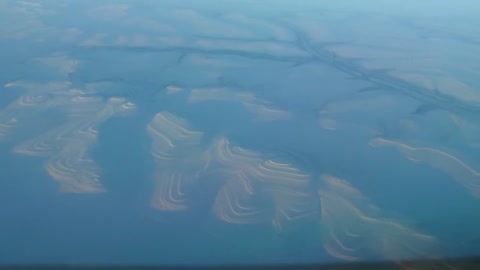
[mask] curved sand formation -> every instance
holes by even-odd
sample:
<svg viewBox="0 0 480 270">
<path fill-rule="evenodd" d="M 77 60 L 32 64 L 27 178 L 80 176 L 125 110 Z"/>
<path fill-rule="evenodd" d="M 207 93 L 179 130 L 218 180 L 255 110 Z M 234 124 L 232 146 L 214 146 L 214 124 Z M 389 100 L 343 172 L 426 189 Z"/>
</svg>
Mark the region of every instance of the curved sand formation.
<svg viewBox="0 0 480 270">
<path fill-rule="evenodd" d="M 420 233 L 393 220 L 381 217 L 381 210 L 371 203 L 368 198 L 346 181 L 330 175 L 322 175 L 322 186 L 318 191 L 321 202 L 321 225 L 325 236 L 324 249 L 332 256 L 342 260 L 352 261 L 380 259 L 394 260 L 409 259 L 428 256 L 436 240 L 431 236 Z"/>
<path fill-rule="evenodd" d="M 182 149 L 187 151 L 194 147 L 198 146 L 204 133 L 189 130 L 187 122 L 183 119 L 167 112 L 162 112 L 156 114 L 147 127 L 148 132 L 152 138 L 152 155 L 157 159 L 163 159 L 165 160 L 178 158 L 179 153 Z"/>
<path fill-rule="evenodd" d="M 38 156 L 47 157 L 52 155 L 62 150 L 62 145 L 57 143 L 55 139 L 52 140 L 52 138 L 57 138 L 61 130 L 55 129 L 46 133 L 28 140 L 22 142 L 14 147 L 14 152 L 21 154 L 33 156 Z"/>
<path fill-rule="evenodd" d="M 168 170 L 160 171 L 155 175 L 155 188 L 153 197 L 151 203 L 152 207 L 162 210 L 174 211 L 187 209 L 190 205 L 190 198 L 189 196 L 191 192 L 189 189 L 196 179 L 195 180 L 195 175 L 182 173 L 182 172 L 166 169 Z"/>
<path fill-rule="evenodd" d="M 20 97 L 8 105 L 0 112 L 0 140 L 7 140 L 15 133 L 14 129 L 20 124 L 25 121 L 24 118 L 28 119 L 35 114 L 35 111 L 41 110 L 49 106 L 49 101 L 47 95 L 25 95 Z"/>
<path fill-rule="evenodd" d="M 61 184 L 60 191 L 72 193 L 95 193 L 105 191 L 99 181 L 100 170 L 92 159 L 88 157 L 87 153 L 84 153 L 88 146 L 81 145 L 76 146 L 67 146 L 50 158 L 45 166 L 48 173 Z"/>
<path fill-rule="evenodd" d="M 207 150 L 209 163 L 211 167 L 216 166 L 223 168 L 232 168 L 236 167 L 240 168 L 247 167 L 249 164 L 261 162 L 261 154 L 256 152 L 252 151 L 236 146 L 232 146 L 227 138 L 223 137 L 217 139 L 210 147 L 208 151 Z"/>
<path fill-rule="evenodd" d="M 211 150 L 212 161 L 210 168 L 218 167 L 218 176 L 227 180 L 218 193 L 213 207 L 215 215 L 221 220 L 232 223 L 270 223 L 277 229 L 281 229 L 283 223 L 305 217 L 312 216 L 316 211 L 317 206 L 313 195 L 309 192 L 308 188 L 310 177 L 291 165 L 263 159 L 261 154 L 238 147 L 231 146 L 226 137 L 217 140 Z"/>
<path fill-rule="evenodd" d="M 42 134 L 18 143 L 14 148 L 15 152 L 20 154 L 45 157 L 48 159 L 46 163 L 45 168 L 52 177 L 60 183 L 61 191 L 79 193 L 99 192 L 104 191 L 99 181 L 99 169 L 88 153 L 91 146 L 97 139 L 99 125 L 111 117 L 118 115 L 124 115 L 135 110 L 135 105 L 122 97 L 113 97 L 106 100 L 97 97 L 85 96 L 83 90 L 69 89 L 70 83 L 66 82 L 55 82 L 44 84 L 40 84 L 20 82 L 16 82 L 10 85 L 24 88 L 28 91 L 26 95 L 20 97 L 0 112 L 0 138 L 6 138 L 20 119 L 22 124 L 27 128 L 30 121 L 36 121 L 36 112 L 49 108 L 56 110 L 65 116 L 66 120 L 62 125 L 46 131 Z"/>
<path fill-rule="evenodd" d="M 394 146 L 405 154 L 405 157 L 412 161 L 425 163 L 448 174 L 471 192 L 475 197 L 480 197 L 480 172 L 471 167 L 470 165 L 453 155 L 437 149 L 424 147 L 413 147 L 402 143 L 381 138 L 377 138 L 370 141 L 370 146 L 374 147 L 387 146 Z"/>
<path fill-rule="evenodd" d="M 216 217 L 225 222 L 241 224 L 271 224 L 277 229 L 281 229 L 284 223 L 311 216 L 318 212 L 318 204 L 313 193 L 309 192 L 310 176 L 289 164 L 265 159 L 262 154 L 236 146 L 232 146 L 228 139 L 223 137 L 217 139 L 208 147 L 201 146 L 202 133 L 191 130 L 185 120 L 167 112 L 162 112 L 155 115 L 146 128 L 152 138 L 152 154 L 157 164 L 157 171 L 154 178 L 155 189 L 151 204 L 155 208 L 166 211 L 185 210 L 191 206 L 192 192 L 202 192 L 193 188 L 200 179 L 217 179 L 224 182 L 218 191 L 214 201 L 213 210 Z"/>
<path fill-rule="evenodd" d="M 130 105 L 122 98 L 112 98 L 105 102 L 97 98 L 73 97 L 64 104 L 68 119 L 65 124 L 38 137 L 29 140 L 16 146 L 14 150 L 18 153 L 32 155 L 45 156 L 49 157 L 46 168 L 50 175 L 61 184 L 61 191 L 66 192 L 84 193 L 91 192 L 101 192 L 103 189 L 99 181 L 99 176 L 100 172 L 95 163 L 89 156 L 88 151 L 92 145 L 96 140 L 98 132 L 97 127 L 106 120 L 117 114 L 123 114 L 128 111 L 132 111 L 135 107 Z"/>
<path fill-rule="evenodd" d="M 219 219 L 229 223 L 244 224 L 267 223 L 272 220 L 267 210 L 267 209 L 258 206 L 261 201 L 261 194 L 256 193 L 249 177 L 242 172 L 238 172 L 231 176 L 217 194 L 213 208 L 215 214 Z"/>
<path fill-rule="evenodd" d="M 190 188 L 196 182 L 198 173 L 203 167 L 199 149 L 203 134 L 200 132 L 191 131 L 187 122 L 183 119 L 168 112 L 161 112 L 156 114 L 148 125 L 147 130 L 152 139 L 152 154 L 155 159 L 157 168 L 154 178 L 155 189 L 151 203 L 152 207 L 162 210 L 176 211 L 177 210 L 186 210 L 189 206 L 189 201 L 191 193 Z"/>
</svg>

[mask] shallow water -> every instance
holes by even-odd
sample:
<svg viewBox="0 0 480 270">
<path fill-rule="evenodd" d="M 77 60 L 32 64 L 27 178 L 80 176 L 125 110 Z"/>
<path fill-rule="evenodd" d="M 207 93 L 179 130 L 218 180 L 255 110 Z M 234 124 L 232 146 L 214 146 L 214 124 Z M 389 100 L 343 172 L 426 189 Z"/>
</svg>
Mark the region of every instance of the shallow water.
<svg viewBox="0 0 480 270">
<path fill-rule="evenodd" d="M 402 10 L 392 6 L 373 7 L 369 0 L 362 6 L 304 1 L 297 4 L 279 2 L 273 6 L 266 1 L 255 5 L 247 1 L 221 5 L 206 1 L 127 1 L 116 3 L 0 1 L 0 55 L 4 72 L 0 76 L 0 206 L 0 264 L 27 263 L 179 265 L 305 263 L 443 258 L 480 254 L 479 214 L 480 204 L 479 131 L 478 48 L 471 45 L 480 43 L 475 31 L 480 22 L 470 11 L 475 2 L 450 3 L 456 8 L 449 14 L 428 4 L 405 3 Z"/>
</svg>

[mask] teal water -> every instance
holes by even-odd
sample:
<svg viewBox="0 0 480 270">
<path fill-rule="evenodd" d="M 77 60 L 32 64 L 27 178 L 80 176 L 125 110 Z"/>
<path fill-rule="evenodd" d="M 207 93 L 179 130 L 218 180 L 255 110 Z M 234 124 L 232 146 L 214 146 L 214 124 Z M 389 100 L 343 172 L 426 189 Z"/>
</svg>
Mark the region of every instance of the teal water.
<svg viewBox="0 0 480 270">
<path fill-rule="evenodd" d="M 365 0 L 363 5 L 306 1 L 277 3 L 241 1 L 220 4 L 209 1 L 131 1 L 97 3 L 66 1 L 21 2 L 0 0 L 0 55 L 2 64 L 0 99 L 0 264 L 81 264 L 178 265 L 316 263 L 480 256 L 480 215 L 479 119 L 478 40 L 475 30 L 480 22 L 470 11 L 479 5 L 472 1 L 450 2 L 434 10 L 434 2 L 375 5 Z"/>
</svg>

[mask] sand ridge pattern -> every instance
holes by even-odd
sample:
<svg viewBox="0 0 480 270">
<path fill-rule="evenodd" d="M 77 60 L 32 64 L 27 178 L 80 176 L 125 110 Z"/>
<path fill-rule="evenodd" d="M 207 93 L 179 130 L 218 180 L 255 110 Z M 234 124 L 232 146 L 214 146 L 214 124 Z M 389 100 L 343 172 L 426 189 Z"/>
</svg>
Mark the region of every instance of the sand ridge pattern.
<svg viewBox="0 0 480 270">
<path fill-rule="evenodd" d="M 156 165 L 156 171 L 154 177 L 154 193 L 151 203 L 152 207 L 162 210 L 175 211 L 189 209 L 189 204 L 192 186 L 196 182 L 198 174 L 204 166 L 202 162 L 203 160 L 199 155 L 199 148 L 203 133 L 190 130 L 187 121 L 168 112 L 160 112 L 155 115 L 147 127 L 147 131 L 152 139 L 152 156 L 154 157 Z"/>
<path fill-rule="evenodd" d="M 459 158 L 451 154 L 437 149 L 425 147 L 413 147 L 402 143 L 381 138 L 371 139 L 370 146 L 374 147 L 389 146 L 393 146 L 405 154 L 406 158 L 414 162 L 418 162 L 425 163 L 448 174 L 471 192 L 476 197 L 480 197 L 480 172 L 476 170 Z"/>
<path fill-rule="evenodd" d="M 29 117 L 37 111 L 50 106 L 51 101 L 49 101 L 45 92 L 40 90 L 35 93 L 28 93 L 19 97 L 19 98 L 7 105 L 0 113 L 0 141 L 4 141 L 10 139 L 15 132 L 15 129 L 25 121 L 28 121 Z M 28 84 L 21 82 L 12 82 L 4 85 L 5 88 L 20 87 L 22 88 L 27 87 L 32 87 L 35 85 L 30 83 Z"/>
<path fill-rule="evenodd" d="M 15 118 L 14 125 L 20 118 L 25 125 L 37 120 L 37 112 L 47 109 L 52 109 L 62 114 L 66 120 L 60 125 L 19 143 L 13 149 L 16 153 L 25 155 L 45 157 L 47 161 L 45 167 L 50 176 L 60 183 L 60 191 L 74 193 L 93 193 L 105 191 L 100 182 L 100 170 L 91 157 L 89 153 L 90 148 L 96 141 L 98 134 L 98 129 L 101 124 L 110 118 L 117 115 L 126 115 L 135 110 L 136 105 L 121 97 L 112 97 L 106 100 L 97 97 L 87 96 L 79 89 L 69 89 L 70 83 L 50 83 L 45 85 L 30 83 L 17 82 L 13 84 L 28 89 L 27 95 L 20 97 L 0 112 L 0 119 L 11 119 L 1 124 L 1 134 L 5 134 L 16 126 L 8 124 Z"/>
<path fill-rule="evenodd" d="M 218 167 L 218 175 L 224 178 L 226 182 L 218 192 L 214 205 L 214 213 L 221 220 L 231 223 L 271 223 L 277 230 L 281 230 L 284 223 L 305 217 L 313 216 L 316 211 L 315 197 L 309 191 L 310 176 L 302 172 L 289 164 L 267 160 L 259 153 L 234 146 L 224 137 L 216 140 L 211 150 L 215 166 L 211 164 L 211 169 Z"/>
<path fill-rule="evenodd" d="M 191 208 L 193 193 L 202 191 L 194 188 L 201 181 L 215 180 L 221 183 L 212 205 L 214 215 L 219 219 L 228 223 L 243 224 L 270 224 L 279 231 L 284 223 L 308 217 L 313 217 L 318 211 L 315 194 L 309 191 L 310 176 L 289 164 L 266 159 L 261 153 L 231 145 L 228 139 L 224 137 L 217 138 L 209 145 L 201 145 L 202 136 L 201 132 L 192 131 L 187 121 L 168 112 L 161 112 L 156 114 L 148 125 L 147 130 L 152 139 L 152 155 L 156 162 L 156 172 L 154 176 L 155 191 L 152 200 L 152 207 L 165 211 L 179 211 Z"/>
<path fill-rule="evenodd" d="M 377 207 L 364 195 L 347 181 L 324 173 L 321 177 L 321 187 L 318 191 L 321 202 L 321 225 L 325 236 L 324 249 L 332 256 L 342 260 L 351 261 L 356 261 L 380 258 L 391 260 L 396 260 L 418 258 L 425 258 L 431 255 L 432 249 L 436 244 L 435 238 L 429 235 L 418 232 L 394 220 L 382 217 L 381 210 Z"/>
</svg>

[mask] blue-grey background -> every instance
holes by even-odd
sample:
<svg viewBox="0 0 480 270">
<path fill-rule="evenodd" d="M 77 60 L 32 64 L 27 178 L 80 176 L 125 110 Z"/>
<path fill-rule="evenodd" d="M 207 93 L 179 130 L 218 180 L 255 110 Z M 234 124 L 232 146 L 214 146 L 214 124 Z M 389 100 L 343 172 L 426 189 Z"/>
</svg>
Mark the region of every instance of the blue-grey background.
<svg viewBox="0 0 480 270">
<path fill-rule="evenodd" d="M 141 264 L 196 264 L 321 263 L 351 260 L 391 260 L 422 257 L 433 258 L 480 255 L 480 124 L 480 25 L 478 1 L 318 1 L 44 1 L 0 0 L 0 195 L 0 264 L 60 263 Z M 275 165 L 259 173 L 268 161 L 288 164 L 288 168 Z M 239 175 L 245 175 L 255 192 L 250 192 Z M 179 180 L 168 180 L 170 175 L 185 175 Z M 231 207 L 248 211 L 243 217 Z M 175 195 L 186 200 L 175 202 Z"/>
</svg>

